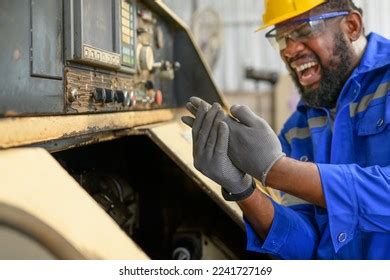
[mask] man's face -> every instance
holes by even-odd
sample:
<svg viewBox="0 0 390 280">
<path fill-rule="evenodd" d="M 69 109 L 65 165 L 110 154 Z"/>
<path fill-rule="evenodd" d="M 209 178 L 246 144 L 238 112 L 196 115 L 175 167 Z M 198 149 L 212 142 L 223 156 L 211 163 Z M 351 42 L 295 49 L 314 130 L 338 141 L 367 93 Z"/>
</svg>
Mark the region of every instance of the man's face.
<svg viewBox="0 0 390 280">
<path fill-rule="evenodd" d="M 349 74 L 353 57 L 353 53 L 348 41 L 345 38 L 339 26 L 340 18 L 332 19 L 326 21 L 326 29 L 321 34 L 302 43 L 288 39 L 286 48 L 281 51 L 281 56 L 285 63 L 306 104 L 313 107 L 319 107 L 334 108 L 343 86 Z"/>
</svg>

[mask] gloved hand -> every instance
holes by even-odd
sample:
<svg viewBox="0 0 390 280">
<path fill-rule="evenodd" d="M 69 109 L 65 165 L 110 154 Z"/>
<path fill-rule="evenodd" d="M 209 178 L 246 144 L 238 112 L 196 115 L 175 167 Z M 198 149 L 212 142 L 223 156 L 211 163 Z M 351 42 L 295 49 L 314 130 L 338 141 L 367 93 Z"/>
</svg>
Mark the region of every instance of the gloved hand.
<svg viewBox="0 0 390 280">
<path fill-rule="evenodd" d="M 235 165 L 249 174 L 258 179 L 265 185 L 266 177 L 269 171 L 278 160 L 286 155 L 282 151 L 281 144 L 277 136 L 265 120 L 255 114 L 247 106 L 233 105 L 230 110 L 232 116 L 238 120 L 238 122 L 234 121 L 229 122 L 230 135 L 229 140 L 229 155 Z"/>
<path fill-rule="evenodd" d="M 206 176 L 222 186 L 223 190 L 222 192 L 225 199 L 235 201 L 244 199 L 253 193 L 254 187 L 253 179 L 233 165 L 227 154 L 228 147 L 229 131 L 228 125 L 224 122 L 225 115 L 220 105 L 216 103 L 210 108 L 203 100 L 199 105 L 195 114 L 195 119 L 189 116 L 181 118 L 183 122 L 192 127 L 193 148 L 194 166 Z"/>
<path fill-rule="evenodd" d="M 197 111 L 199 107 L 202 102 L 205 104 L 206 111 L 208 111 L 211 107 L 211 105 L 200 98 L 198 97 L 191 97 L 189 101 L 186 105 L 187 110 L 194 116 L 196 116 Z M 223 120 L 225 122 L 229 125 L 230 122 L 235 121 L 230 117 L 225 114 L 224 113 L 225 116 Z M 187 125 L 191 127 L 195 119 L 190 117 L 186 117 Z"/>
<path fill-rule="evenodd" d="M 223 121 L 228 124 L 230 132 L 228 154 L 235 166 L 258 179 L 265 185 L 266 177 L 269 171 L 276 162 L 285 155 L 282 151 L 280 142 L 276 135 L 266 121 L 256 115 L 246 106 L 235 105 L 230 109 L 231 113 L 236 120 L 226 115 Z M 199 104 L 204 101 L 196 97 L 191 97 L 187 104 L 187 108 L 192 114 L 196 114 Z M 206 108 L 210 108 L 210 105 L 206 105 Z"/>
</svg>

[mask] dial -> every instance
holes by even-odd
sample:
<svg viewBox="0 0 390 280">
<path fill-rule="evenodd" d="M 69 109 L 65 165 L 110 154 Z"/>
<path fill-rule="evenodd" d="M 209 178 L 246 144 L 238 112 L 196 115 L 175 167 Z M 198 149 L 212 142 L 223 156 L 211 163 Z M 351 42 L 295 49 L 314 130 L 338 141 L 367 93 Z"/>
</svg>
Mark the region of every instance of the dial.
<svg viewBox="0 0 390 280">
<path fill-rule="evenodd" d="M 145 70 L 150 71 L 153 69 L 154 61 L 154 55 L 153 50 L 151 46 L 138 45 L 137 51 L 138 65 L 140 70 Z"/>
</svg>

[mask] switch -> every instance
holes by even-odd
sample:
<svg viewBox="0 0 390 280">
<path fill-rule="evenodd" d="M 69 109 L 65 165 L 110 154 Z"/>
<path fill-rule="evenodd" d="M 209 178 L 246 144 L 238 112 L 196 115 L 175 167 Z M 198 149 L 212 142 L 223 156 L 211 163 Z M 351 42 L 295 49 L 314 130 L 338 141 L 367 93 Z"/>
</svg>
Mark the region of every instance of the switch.
<svg viewBox="0 0 390 280">
<path fill-rule="evenodd" d="M 157 90 L 155 96 L 155 103 L 160 106 L 161 104 L 162 106 L 163 100 L 163 95 L 161 90 Z"/>
<path fill-rule="evenodd" d="M 106 99 L 106 92 L 104 88 L 95 88 L 94 92 L 93 93 L 93 97 L 96 102 L 104 102 Z"/>
<path fill-rule="evenodd" d="M 148 80 L 145 84 L 146 91 L 147 90 L 149 90 L 154 89 L 154 85 L 152 81 Z"/>
<path fill-rule="evenodd" d="M 78 94 L 79 96 L 77 88 L 71 87 L 68 91 L 67 93 L 68 101 L 69 102 L 71 103 L 77 100 L 78 98 Z"/>
<path fill-rule="evenodd" d="M 127 91 L 123 90 L 117 90 L 116 93 L 116 101 L 124 106 L 129 106 L 131 102 L 130 98 L 129 97 L 129 93 Z"/>
<path fill-rule="evenodd" d="M 109 103 L 114 102 L 114 94 L 115 94 L 113 90 L 109 89 L 105 89 L 106 96 L 105 101 L 105 102 Z"/>
</svg>

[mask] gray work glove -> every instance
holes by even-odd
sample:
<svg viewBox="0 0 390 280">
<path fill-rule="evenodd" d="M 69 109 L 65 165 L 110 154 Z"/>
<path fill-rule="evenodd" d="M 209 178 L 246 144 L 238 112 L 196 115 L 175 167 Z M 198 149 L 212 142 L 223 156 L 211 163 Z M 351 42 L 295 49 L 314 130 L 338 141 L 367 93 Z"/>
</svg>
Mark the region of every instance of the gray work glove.
<svg viewBox="0 0 390 280">
<path fill-rule="evenodd" d="M 277 136 L 265 120 L 258 116 L 246 106 L 235 105 L 230 108 L 231 115 L 239 121 L 229 121 L 230 138 L 229 139 L 229 155 L 236 166 L 261 181 L 265 187 L 266 178 L 269 171 L 275 163 L 286 155 L 282 151 L 281 144 Z"/>
<path fill-rule="evenodd" d="M 276 162 L 285 155 L 282 151 L 280 142 L 275 133 L 265 120 L 256 115 L 246 106 L 235 105 L 231 107 L 231 113 L 236 120 L 226 115 L 224 121 L 228 124 L 230 132 L 228 154 L 235 166 L 258 179 L 265 185 L 266 178 L 269 171 Z M 191 97 L 187 105 L 187 109 L 195 115 L 200 103 L 204 101 L 196 97 Z M 206 105 L 206 108 L 210 108 L 210 105 Z"/>
<path fill-rule="evenodd" d="M 216 103 L 210 108 L 203 100 L 199 105 L 194 119 L 188 116 L 182 118 L 183 122 L 192 127 L 193 148 L 194 166 L 203 174 L 222 186 L 222 192 L 225 199 L 235 201 L 244 199 L 251 195 L 254 189 L 254 183 L 252 177 L 246 174 L 233 165 L 227 154 L 229 135 L 229 129 L 227 124 L 223 122 L 225 115 L 220 105 Z"/>
</svg>

